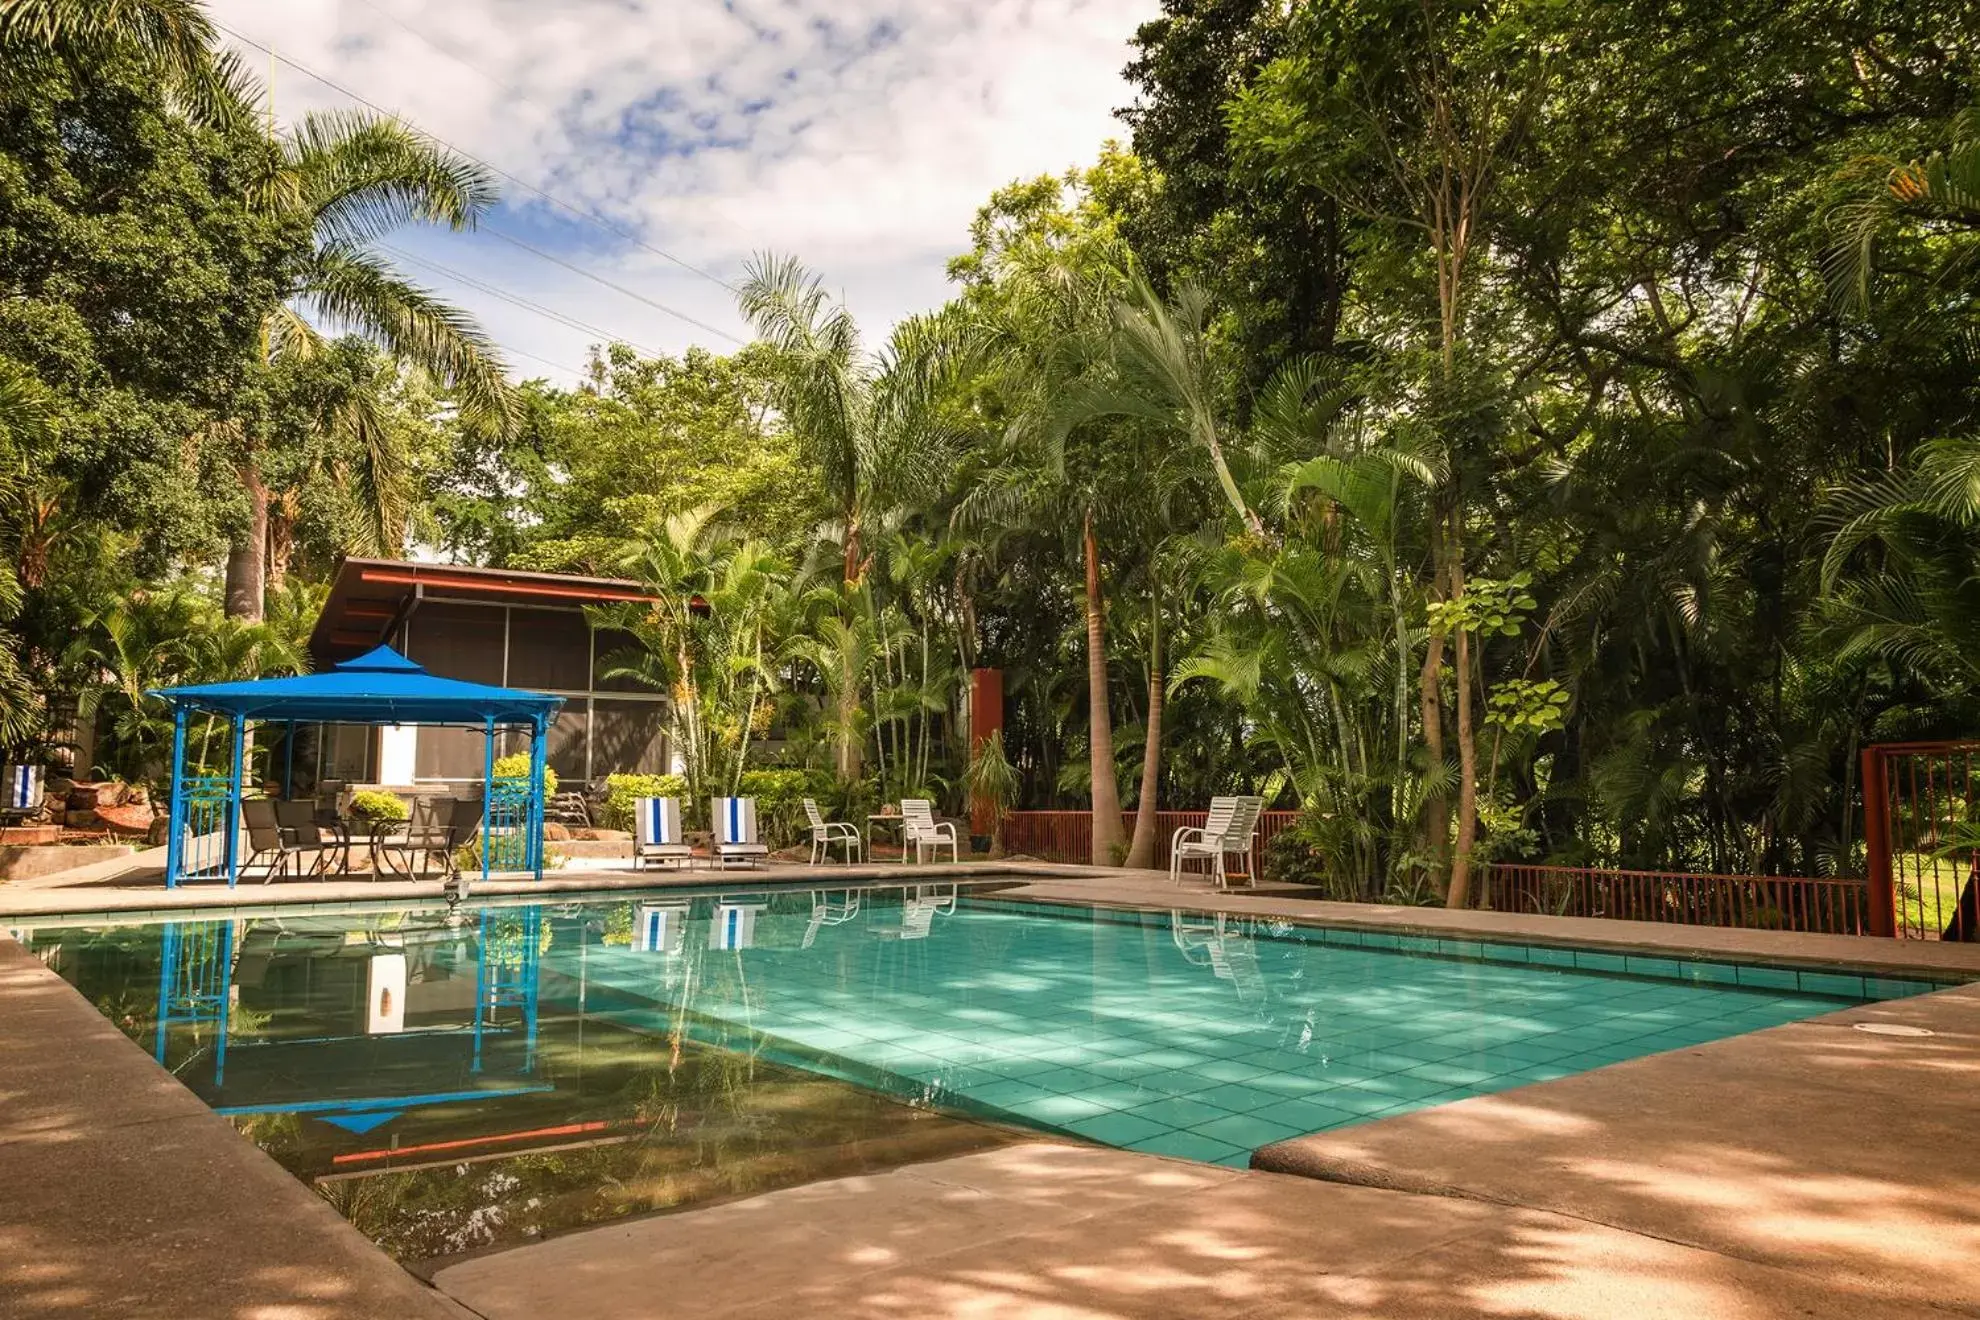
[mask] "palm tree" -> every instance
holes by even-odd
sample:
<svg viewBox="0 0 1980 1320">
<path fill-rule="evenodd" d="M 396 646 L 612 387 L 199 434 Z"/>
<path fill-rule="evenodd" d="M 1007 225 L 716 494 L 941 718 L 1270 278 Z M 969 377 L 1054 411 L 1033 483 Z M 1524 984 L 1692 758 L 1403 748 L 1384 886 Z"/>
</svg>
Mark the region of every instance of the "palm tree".
<svg viewBox="0 0 1980 1320">
<path fill-rule="evenodd" d="M 879 367 L 863 349 L 857 324 L 845 306 L 831 303 L 821 283 L 793 258 L 765 256 L 751 262 L 739 298 L 740 310 L 777 354 L 773 398 L 808 462 L 820 475 L 843 538 L 843 580 L 850 585 L 861 576 L 863 522 L 882 456 L 877 395 Z"/>
<path fill-rule="evenodd" d="M 1904 161 L 1878 156 L 1854 160 L 1840 173 L 1845 196 L 1829 208 L 1828 219 L 1836 241 L 1823 256 L 1827 275 L 1840 298 L 1861 308 L 1869 305 L 1877 239 L 1904 221 L 1970 234 L 1980 231 L 1980 106 L 1973 106 L 1956 116 L 1949 127 L 1947 146 L 1920 159 Z M 1954 258 L 1954 269 L 1963 269 L 1974 253 L 1966 250 Z"/>
<path fill-rule="evenodd" d="M 24 62 L 47 58 L 83 62 L 117 51 L 133 52 L 157 70 L 162 85 L 193 120 L 212 127 L 228 127 L 246 121 L 252 101 L 251 82 L 234 53 L 217 48 L 214 28 L 200 0 L 0 0 L 0 62 Z"/>
<path fill-rule="evenodd" d="M 256 190 L 265 209 L 306 229 L 311 239 L 287 302 L 272 310 L 263 325 L 263 354 L 267 363 L 318 356 L 326 345 L 318 325 L 368 338 L 395 359 L 422 369 L 453 391 L 465 423 L 505 433 L 515 425 L 516 407 L 499 354 L 473 319 L 398 275 L 371 246 L 380 236 L 409 223 L 431 223 L 467 230 L 497 202 L 492 173 L 397 121 L 358 111 L 310 114 L 276 142 L 276 167 Z M 226 568 L 226 606 L 229 616 L 259 619 L 264 607 L 268 554 L 268 500 L 258 443 L 235 425 L 239 475 L 250 502 L 250 524 L 232 545 Z M 388 431 L 367 406 L 349 405 L 330 409 L 323 424 L 367 459 L 360 466 L 382 478 L 372 486 L 381 524 L 392 524 L 391 508 L 404 498 L 394 475 L 400 470 Z"/>
</svg>

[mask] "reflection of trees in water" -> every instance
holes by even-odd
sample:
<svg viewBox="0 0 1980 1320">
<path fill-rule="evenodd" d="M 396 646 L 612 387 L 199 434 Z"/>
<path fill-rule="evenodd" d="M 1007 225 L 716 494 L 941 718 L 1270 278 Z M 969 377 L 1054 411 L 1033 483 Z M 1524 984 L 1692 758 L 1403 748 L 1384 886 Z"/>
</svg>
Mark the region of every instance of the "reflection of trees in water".
<svg viewBox="0 0 1980 1320">
<path fill-rule="evenodd" d="M 523 1241 L 636 1213 L 671 1210 L 979 1147 L 1002 1139 L 990 1129 L 909 1109 L 871 1092 L 692 1042 L 669 1043 L 667 1054 L 655 1061 L 650 1040 L 627 1033 L 613 1053 L 644 1059 L 610 1095 L 587 1095 L 582 1115 L 563 1112 L 557 1121 L 604 1120 L 614 1125 L 594 1137 L 572 1136 L 572 1147 L 318 1182 L 324 1197 L 371 1239 L 400 1259 L 423 1259 Z"/>
</svg>

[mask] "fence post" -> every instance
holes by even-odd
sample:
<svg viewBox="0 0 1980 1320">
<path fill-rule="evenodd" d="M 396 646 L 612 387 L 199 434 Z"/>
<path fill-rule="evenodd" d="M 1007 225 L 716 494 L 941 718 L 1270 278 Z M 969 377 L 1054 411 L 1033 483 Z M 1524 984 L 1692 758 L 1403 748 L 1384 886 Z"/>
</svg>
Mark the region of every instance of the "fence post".
<svg viewBox="0 0 1980 1320">
<path fill-rule="evenodd" d="M 1896 906 L 1891 849 L 1890 808 L 1886 761 L 1879 746 L 1867 746 L 1861 752 L 1861 778 L 1864 814 L 1864 836 L 1866 849 L 1867 913 L 1869 932 L 1872 936 L 1896 936 Z"/>
</svg>

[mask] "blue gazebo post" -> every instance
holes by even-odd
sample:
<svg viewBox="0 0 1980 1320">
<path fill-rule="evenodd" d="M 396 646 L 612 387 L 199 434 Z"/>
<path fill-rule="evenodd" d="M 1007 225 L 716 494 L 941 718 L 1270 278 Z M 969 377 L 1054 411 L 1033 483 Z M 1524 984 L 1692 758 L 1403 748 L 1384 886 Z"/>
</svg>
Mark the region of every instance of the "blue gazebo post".
<svg viewBox="0 0 1980 1320">
<path fill-rule="evenodd" d="M 294 753 L 298 726 L 296 721 L 291 720 L 286 723 L 285 746 L 285 760 L 283 782 L 283 798 L 293 800 L 294 794 L 293 772 L 294 768 Z"/>
<path fill-rule="evenodd" d="M 543 868 L 543 834 L 545 814 L 544 789 L 547 760 L 547 736 L 548 718 L 539 711 L 532 717 L 532 740 L 529 801 L 527 812 L 528 826 L 526 866 L 534 873 L 534 878 L 541 881 Z"/>
<path fill-rule="evenodd" d="M 185 808 L 183 787 L 187 710 L 183 705 L 175 705 L 173 713 L 174 731 L 170 772 L 166 882 L 168 888 L 176 887 L 179 882 L 183 865 L 183 835 L 185 827 Z"/>
<path fill-rule="evenodd" d="M 244 712 L 234 715 L 232 735 L 232 760 L 225 842 L 228 885 L 230 889 L 235 887 L 238 875 L 245 750 L 245 737 L 248 718 Z"/>
<path fill-rule="evenodd" d="M 496 733 L 495 719 L 492 714 L 485 719 L 484 784 L 484 802 L 482 816 L 480 848 L 482 867 L 482 878 L 487 881 L 491 874 L 494 772 Z"/>
</svg>

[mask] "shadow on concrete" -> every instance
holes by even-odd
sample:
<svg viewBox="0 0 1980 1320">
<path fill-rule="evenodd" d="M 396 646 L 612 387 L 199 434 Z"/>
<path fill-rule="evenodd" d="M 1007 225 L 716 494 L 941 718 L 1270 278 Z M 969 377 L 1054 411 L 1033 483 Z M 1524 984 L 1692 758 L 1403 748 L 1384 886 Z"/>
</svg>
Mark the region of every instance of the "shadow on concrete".
<svg viewBox="0 0 1980 1320">
<path fill-rule="evenodd" d="M 10 940 L 0 937 L 0 1317 L 157 1317 L 247 1320 L 457 1316 L 459 1311 L 407 1275 L 165 1073 L 74 991 Z"/>
</svg>

